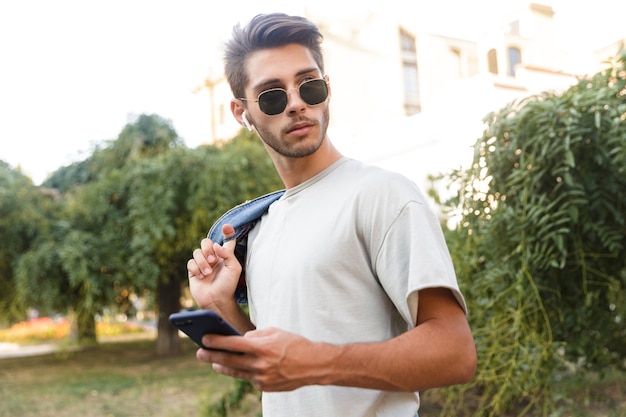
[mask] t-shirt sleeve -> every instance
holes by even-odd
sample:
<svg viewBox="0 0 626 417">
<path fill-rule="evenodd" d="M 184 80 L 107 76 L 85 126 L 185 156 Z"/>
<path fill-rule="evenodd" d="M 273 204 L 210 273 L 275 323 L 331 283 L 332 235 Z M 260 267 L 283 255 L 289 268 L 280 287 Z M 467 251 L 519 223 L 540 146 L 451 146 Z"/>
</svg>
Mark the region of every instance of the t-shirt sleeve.
<svg viewBox="0 0 626 417">
<path fill-rule="evenodd" d="M 423 200 L 410 201 L 403 207 L 387 229 L 375 262 L 377 274 L 382 286 L 402 316 L 410 327 L 414 327 L 417 321 L 418 291 L 427 288 L 440 287 L 449 288 L 467 315 L 467 306 L 459 288 L 451 258 L 438 219 Z"/>
</svg>

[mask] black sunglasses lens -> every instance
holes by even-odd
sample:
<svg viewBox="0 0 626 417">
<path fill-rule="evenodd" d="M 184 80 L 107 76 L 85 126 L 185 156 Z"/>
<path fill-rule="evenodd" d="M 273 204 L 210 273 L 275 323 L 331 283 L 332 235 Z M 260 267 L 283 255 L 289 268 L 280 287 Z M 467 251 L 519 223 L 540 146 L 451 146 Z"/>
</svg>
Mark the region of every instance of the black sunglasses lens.
<svg viewBox="0 0 626 417">
<path fill-rule="evenodd" d="M 276 115 L 281 113 L 285 110 L 287 103 L 287 95 L 285 91 L 277 89 L 263 92 L 258 98 L 259 107 L 265 114 L 270 115 Z"/>
<path fill-rule="evenodd" d="M 270 89 L 260 94 L 258 98 L 259 107 L 266 115 L 277 115 L 283 112 L 286 108 L 288 99 L 287 92 L 282 89 Z M 300 85 L 299 90 L 300 97 L 309 105 L 316 105 L 325 101 L 328 96 L 328 90 L 326 81 L 322 79 L 316 79 L 307 81 Z"/>
<path fill-rule="evenodd" d="M 317 79 L 309 81 L 302 84 L 299 90 L 301 98 L 309 105 L 316 105 L 321 103 L 326 100 L 328 94 L 328 90 L 327 85 L 325 80 L 321 79 Z"/>
</svg>

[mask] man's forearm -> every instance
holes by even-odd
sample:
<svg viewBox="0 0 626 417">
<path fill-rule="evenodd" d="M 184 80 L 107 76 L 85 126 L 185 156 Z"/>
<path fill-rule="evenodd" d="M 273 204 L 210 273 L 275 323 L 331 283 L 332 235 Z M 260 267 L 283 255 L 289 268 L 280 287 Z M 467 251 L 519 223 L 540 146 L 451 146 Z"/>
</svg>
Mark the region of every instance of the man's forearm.
<svg viewBox="0 0 626 417">
<path fill-rule="evenodd" d="M 445 326 L 433 321 L 425 323 L 408 332 L 386 342 L 340 345 L 327 345 L 319 348 L 318 359 L 325 368 L 320 374 L 319 384 L 350 386 L 391 391 L 406 391 L 415 392 L 427 389 L 465 383 L 472 379 L 476 364 L 476 356 L 473 338 L 466 325 L 462 323 L 456 325 L 446 322 Z"/>
</svg>

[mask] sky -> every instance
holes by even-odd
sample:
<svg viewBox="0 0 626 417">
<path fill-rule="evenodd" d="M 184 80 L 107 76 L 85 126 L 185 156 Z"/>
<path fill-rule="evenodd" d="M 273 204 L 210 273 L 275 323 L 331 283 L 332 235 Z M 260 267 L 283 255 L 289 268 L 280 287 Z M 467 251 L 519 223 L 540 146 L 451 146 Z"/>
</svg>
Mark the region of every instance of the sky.
<svg viewBox="0 0 626 417">
<path fill-rule="evenodd" d="M 88 157 L 96 145 L 116 138 L 133 115 L 154 113 L 169 120 L 187 146 L 195 147 L 210 139 L 210 105 L 207 91 L 193 92 L 209 74 L 210 66 L 219 60 L 219 47 L 228 36 L 234 24 L 246 21 L 257 13 L 275 11 L 294 12 L 292 7 L 303 7 L 294 0 L 216 2 L 211 0 L 0 0 L 0 159 L 21 170 L 38 184 L 58 168 Z M 527 2 L 512 0 L 450 0 L 406 2 L 399 0 L 348 2 L 343 10 L 343 2 L 319 0 L 309 7 L 318 11 L 351 14 L 356 6 L 360 10 L 412 6 L 425 31 L 440 32 L 477 32 L 487 19 L 494 18 Z M 559 25 L 558 36 L 585 47 L 594 43 L 609 42 L 626 35 L 619 19 L 626 14 L 626 2 L 607 0 L 584 2 L 561 0 L 546 0 L 540 3 L 552 5 L 556 11 L 555 24 Z"/>
</svg>

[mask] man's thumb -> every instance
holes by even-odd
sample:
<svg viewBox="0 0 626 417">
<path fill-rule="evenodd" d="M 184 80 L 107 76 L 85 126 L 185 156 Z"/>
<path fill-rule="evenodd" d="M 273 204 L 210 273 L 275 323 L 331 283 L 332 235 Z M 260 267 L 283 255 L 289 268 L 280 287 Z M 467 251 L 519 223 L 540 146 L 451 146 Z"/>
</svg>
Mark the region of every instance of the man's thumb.
<svg viewBox="0 0 626 417">
<path fill-rule="evenodd" d="M 222 232 L 224 240 L 224 244 L 219 247 L 219 245 L 216 245 L 216 250 L 219 256 L 223 258 L 234 253 L 236 243 L 236 239 L 234 237 L 235 233 L 235 229 L 229 224 L 222 225 Z"/>
</svg>

